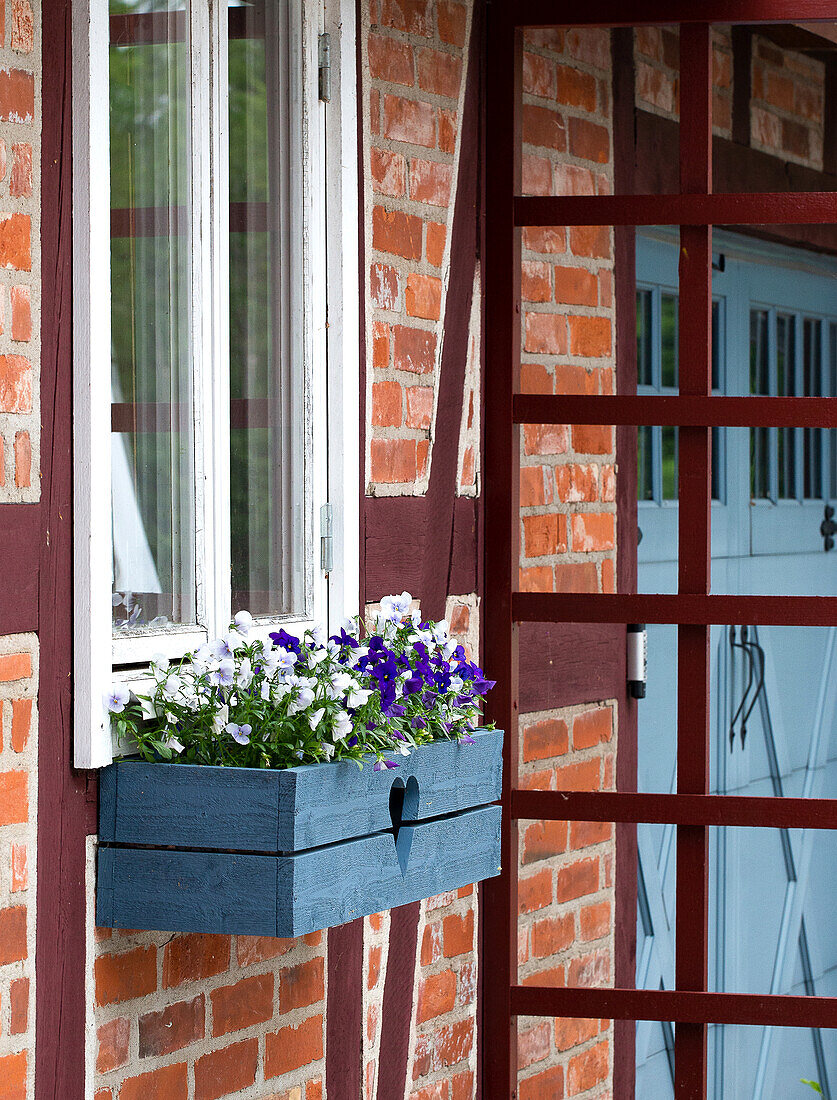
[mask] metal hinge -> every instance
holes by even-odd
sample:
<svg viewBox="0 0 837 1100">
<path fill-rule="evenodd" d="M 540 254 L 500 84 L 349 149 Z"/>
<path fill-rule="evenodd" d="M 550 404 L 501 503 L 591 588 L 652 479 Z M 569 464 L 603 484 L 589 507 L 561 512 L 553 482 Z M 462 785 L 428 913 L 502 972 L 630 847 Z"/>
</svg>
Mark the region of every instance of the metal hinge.
<svg viewBox="0 0 837 1100">
<path fill-rule="evenodd" d="M 319 99 L 324 102 L 330 102 L 331 94 L 331 43 L 330 34 L 323 33 L 319 36 L 318 45 L 319 85 Z"/>
<path fill-rule="evenodd" d="M 322 505 L 320 512 L 321 530 L 321 568 L 324 573 L 330 573 L 333 567 L 333 540 L 332 529 L 333 511 L 330 502 Z"/>
</svg>

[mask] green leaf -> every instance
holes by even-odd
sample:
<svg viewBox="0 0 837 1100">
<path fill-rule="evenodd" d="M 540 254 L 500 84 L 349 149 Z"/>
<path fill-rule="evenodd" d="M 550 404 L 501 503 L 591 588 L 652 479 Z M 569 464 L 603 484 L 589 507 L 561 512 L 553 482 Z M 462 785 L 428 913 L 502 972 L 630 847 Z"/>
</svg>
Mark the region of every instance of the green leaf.
<svg viewBox="0 0 837 1100">
<path fill-rule="evenodd" d="M 823 1095 L 823 1090 L 821 1086 L 816 1082 L 812 1080 L 806 1079 L 801 1079 L 801 1083 L 805 1084 L 818 1094 Z"/>
</svg>

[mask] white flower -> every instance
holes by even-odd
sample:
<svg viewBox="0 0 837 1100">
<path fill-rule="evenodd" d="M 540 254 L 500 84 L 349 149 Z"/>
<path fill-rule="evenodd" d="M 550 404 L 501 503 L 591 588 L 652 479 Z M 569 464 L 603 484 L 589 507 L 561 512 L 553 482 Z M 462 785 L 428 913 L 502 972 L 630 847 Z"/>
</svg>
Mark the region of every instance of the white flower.
<svg viewBox="0 0 837 1100">
<path fill-rule="evenodd" d="M 411 755 L 411 749 L 407 745 L 403 743 L 399 743 L 397 747 L 397 751 L 403 756 L 407 757 Z"/>
<path fill-rule="evenodd" d="M 314 652 L 309 656 L 308 661 L 310 665 L 315 667 L 325 661 L 329 655 L 328 650 L 323 648 Z"/>
<path fill-rule="evenodd" d="M 212 673 L 210 677 L 211 682 L 217 686 L 232 686 L 235 676 L 235 661 L 231 659 L 223 659 L 220 662 L 217 670 Z"/>
<path fill-rule="evenodd" d="M 162 686 L 162 693 L 165 698 L 170 701 L 174 699 L 180 691 L 182 686 L 181 678 L 177 675 L 173 673 L 168 675 Z"/>
<path fill-rule="evenodd" d="M 316 729 L 325 714 L 325 708 L 319 708 L 310 715 L 308 721 L 312 731 Z"/>
<path fill-rule="evenodd" d="M 351 734 L 353 727 L 351 718 L 346 711 L 341 711 L 337 716 L 334 722 L 333 734 L 334 738 L 342 740 L 346 738 Z"/>
<path fill-rule="evenodd" d="M 314 693 L 310 688 L 302 687 L 299 692 L 298 696 L 292 700 L 288 707 L 288 714 L 292 715 L 308 708 L 314 701 Z"/>
<path fill-rule="evenodd" d="M 432 625 L 431 628 L 432 633 L 435 639 L 439 644 L 443 644 L 447 641 L 449 633 L 449 625 L 447 620 L 443 620 L 438 623 Z"/>
<path fill-rule="evenodd" d="M 142 697 L 140 701 L 141 712 L 144 719 L 152 720 L 158 717 L 158 714 L 153 699 Z"/>
<path fill-rule="evenodd" d="M 297 661 L 297 655 L 291 651 L 286 650 L 282 647 L 276 647 L 266 653 L 264 659 L 265 665 L 268 670 L 268 674 L 272 676 L 276 671 L 287 673 L 291 673 Z"/>
<path fill-rule="evenodd" d="M 124 710 L 130 699 L 130 691 L 125 684 L 117 683 L 113 683 L 110 690 L 104 697 L 105 705 L 109 712 L 114 714 L 120 713 Z"/>
<path fill-rule="evenodd" d="M 213 732 L 216 736 L 220 736 L 229 720 L 229 709 L 227 705 L 222 705 L 213 717 Z"/>
<path fill-rule="evenodd" d="M 244 657 L 241 662 L 239 670 L 236 676 L 236 683 L 239 688 L 246 689 L 252 683 L 253 677 L 252 663 L 248 657 Z"/>
<path fill-rule="evenodd" d="M 369 650 L 367 646 L 360 646 L 356 649 L 351 650 L 347 653 L 346 660 L 346 664 L 350 667 L 354 667 L 359 662 L 361 658 L 368 655 Z"/>
<path fill-rule="evenodd" d="M 220 661 L 226 660 L 234 657 L 236 648 L 238 645 L 242 644 L 244 640 L 241 635 L 233 631 L 220 638 L 210 643 L 210 649 L 213 655 Z"/>
<path fill-rule="evenodd" d="M 385 620 L 397 623 L 401 623 L 405 617 L 410 615 L 412 600 L 412 595 L 405 591 L 398 595 L 392 595 L 383 598 L 381 602 L 381 612 Z"/>
<path fill-rule="evenodd" d="M 238 744 L 245 745 L 250 744 L 250 735 L 252 731 L 252 727 L 247 723 L 240 725 L 230 722 L 225 725 L 224 729 Z"/>
<path fill-rule="evenodd" d="M 372 694 L 371 690 L 353 686 L 347 694 L 346 703 L 349 708 L 355 709 L 364 705 Z"/>
<path fill-rule="evenodd" d="M 321 743 L 320 748 L 326 759 L 331 760 L 334 755 L 336 750 L 334 745 L 324 741 Z"/>
<path fill-rule="evenodd" d="M 199 669 L 205 668 L 213 658 L 213 653 L 211 648 L 206 642 L 198 648 L 192 656 L 192 665 Z"/>
<path fill-rule="evenodd" d="M 164 653 L 156 653 L 151 660 L 151 667 L 156 676 L 157 672 L 164 673 L 169 669 L 170 663 L 169 659 Z"/>
<path fill-rule="evenodd" d="M 184 751 L 184 745 L 176 737 L 172 736 L 163 743 L 174 752 L 179 754 Z"/>
<path fill-rule="evenodd" d="M 316 624 L 309 629 L 308 633 L 314 645 L 321 646 L 325 645 L 326 636 L 326 632 L 321 624 Z"/>
<path fill-rule="evenodd" d="M 234 617 L 234 622 L 237 629 L 241 634 L 246 636 L 249 632 L 253 625 L 253 617 L 247 610 L 241 610 Z"/>
</svg>

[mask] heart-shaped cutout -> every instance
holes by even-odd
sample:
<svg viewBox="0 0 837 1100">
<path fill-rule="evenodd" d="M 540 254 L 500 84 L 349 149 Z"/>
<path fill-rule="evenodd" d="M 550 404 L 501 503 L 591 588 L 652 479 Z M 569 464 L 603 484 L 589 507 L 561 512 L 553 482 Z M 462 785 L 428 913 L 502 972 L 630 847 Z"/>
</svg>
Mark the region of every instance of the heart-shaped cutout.
<svg viewBox="0 0 837 1100">
<path fill-rule="evenodd" d="M 418 812 L 419 798 L 418 782 L 414 776 L 409 776 L 406 783 L 400 777 L 395 779 L 390 790 L 389 807 L 396 852 L 403 875 L 406 873 L 413 836 L 413 829 L 402 829 L 402 823 L 415 821 Z"/>
</svg>

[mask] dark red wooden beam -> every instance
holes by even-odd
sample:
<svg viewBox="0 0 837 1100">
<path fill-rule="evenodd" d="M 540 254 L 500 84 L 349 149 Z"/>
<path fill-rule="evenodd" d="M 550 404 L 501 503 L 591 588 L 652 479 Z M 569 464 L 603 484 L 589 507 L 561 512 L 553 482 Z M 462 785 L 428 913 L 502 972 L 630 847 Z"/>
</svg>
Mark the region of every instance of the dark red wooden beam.
<svg viewBox="0 0 837 1100">
<path fill-rule="evenodd" d="M 640 226 L 663 225 L 695 226 L 708 225 L 766 225 L 831 224 L 837 222 L 837 195 L 833 192 L 766 192 L 745 194 L 673 194 L 594 196 L 516 196 L 514 200 L 515 225 L 523 227 L 565 225 L 627 225 Z"/>
<path fill-rule="evenodd" d="M 601 988 L 514 986 L 511 991 L 513 1011 L 518 1015 L 581 1018 L 656 1020 L 687 1024 L 710 1022 L 739 1025 L 820 1028 L 837 1028 L 837 997 L 801 996 L 687 991 L 683 990 L 643 990 L 620 988 Z"/>
<path fill-rule="evenodd" d="M 513 419 L 518 424 L 571 424 L 664 425 L 701 428 L 720 426 L 769 427 L 780 426 L 837 428 L 837 397 L 771 397 L 680 395 L 597 396 L 579 395 L 542 395 L 516 394 L 513 405 Z"/>
<path fill-rule="evenodd" d="M 514 592 L 512 603 L 513 618 L 518 622 L 625 623 L 639 622 L 690 625 L 714 624 L 828 626 L 837 626 L 837 597 L 797 596 L 713 595 L 696 593 L 670 594 L 579 594 Z"/>
<path fill-rule="evenodd" d="M 34 503 L 19 504 L 5 503 L 0 506 L 0 560 L 3 570 L 3 584 L 0 590 L 0 635 L 37 631 L 39 627 L 39 586 L 37 569 L 32 566 L 44 548 L 42 533 L 43 516 L 41 505 Z"/>
<path fill-rule="evenodd" d="M 587 821 L 668 824 L 708 827 L 746 827 L 783 829 L 808 828 L 837 830 L 837 799 L 782 798 L 691 794 L 659 794 L 626 792 L 519 790 L 512 791 L 512 816 L 517 819 L 536 820 Z"/>
<path fill-rule="evenodd" d="M 799 0 L 790 5 L 784 0 L 690 0 L 673 6 L 670 0 L 624 0 L 610 0 L 580 9 L 572 8 L 571 17 L 563 23 L 555 21 L 560 14 L 560 6 L 553 0 L 520 0 L 503 5 L 501 17 L 509 31 L 515 27 L 594 26 L 617 27 L 643 25 L 667 25 L 688 22 L 723 23 L 785 23 L 830 21 L 837 20 L 837 4 L 832 0 Z"/>
</svg>

